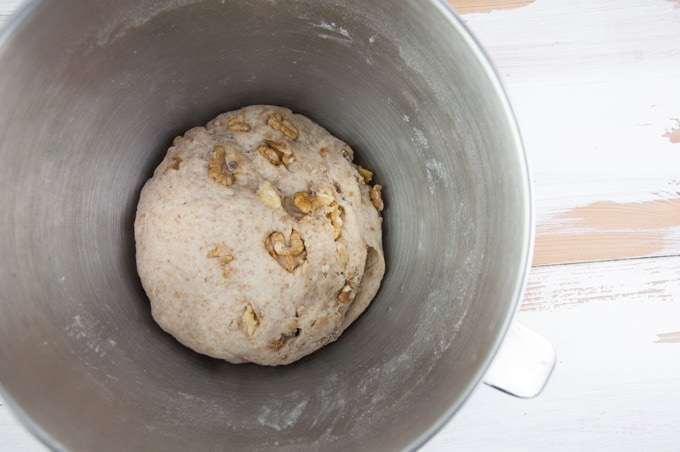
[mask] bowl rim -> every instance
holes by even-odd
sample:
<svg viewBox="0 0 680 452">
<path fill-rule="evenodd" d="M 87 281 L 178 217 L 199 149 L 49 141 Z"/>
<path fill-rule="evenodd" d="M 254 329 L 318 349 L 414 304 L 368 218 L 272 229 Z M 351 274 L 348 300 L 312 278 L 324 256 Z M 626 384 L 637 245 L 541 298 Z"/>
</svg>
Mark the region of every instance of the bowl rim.
<svg viewBox="0 0 680 452">
<path fill-rule="evenodd" d="M 492 347 L 474 376 L 469 380 L 462 397 L 445 412 L 422 434 L 411 443 L 408 450 L 416 450 L 420 448 L 445 426 L 469 399 L 493 361 L 514 319 L 529 277 L 535 242 L 535 213 L 531 174 L 528 158 L 521 135 L 517 118 L 511 105 L 507 91 L 503 84 L 499 73 L 490 56 L 476 37 L 447 0 L 429 0 L 439 11 L 442 16 L 459 35 L 476 58 L 480 66 L 484 71 L 502 107 L 512 138 L 512 146 L 507 146 L 515 151 L 523 172 L 522 179 L 521 193 L 526 209 L 526 220 L 527 227 L 522 238 L 521 247 L 523 254 L 518 262 L 518 277 L 513 289 L 508 314 L 498 329 Z"/>
<path fill-rule="evenodd" d="M 535 243 L 535 208 L 530 166 L 521 135 L 517 119 L 499 73 L 486 50 L 447 0 L 427 0 L 441 15 L 466 44 L 484 72 L 502 108 L 501 114 L 505 116 L 512 139 L 512 146 L 507 146 L 514 151 L 523 173 L 519 179 L 523 182 L 519 190 L 524 202 L 526 214 L 525 221 L 528 227 L 523 231 L 521 247 L 523 254 L 518 262 L 518 276 L 511 294 L 508 313 L 497 330 L 492 346 L 473 377 L 468 382 L 461 398 L 453 404 L 426 430 L 422 434 L 411 441 L 405 450 L 417 450 L 438 433 L 468 401 L 475 388 L 479 385 L 502 343 L 518 309 L 528 280 Z M 0 395 L 15 418 L 37 439 L 50 450 L 65 450 L 64 446 L 33 420 L 12 397 L 0 382 Z M 7 41 L 14 33 L 31 15 L 42 0 L 27 0 L 0 28 L 0 49 L 5 46 Z"/>
</svg>

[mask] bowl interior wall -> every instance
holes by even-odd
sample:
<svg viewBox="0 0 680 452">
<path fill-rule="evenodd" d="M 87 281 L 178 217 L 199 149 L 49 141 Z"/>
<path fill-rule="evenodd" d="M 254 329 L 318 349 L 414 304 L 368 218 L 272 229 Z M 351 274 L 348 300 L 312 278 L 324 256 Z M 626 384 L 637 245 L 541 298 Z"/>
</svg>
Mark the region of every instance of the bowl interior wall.
<svg viewBox="0 0 680 452">
<path fill-rule="evenodd" d="M 526 265 L 530 226 L 527 176 L 522 153 L 502 92 L 461 25 L 436 2 L 241 1 L 217 2 L 75 2 L 39 2 L 0 39 L 0 66 L 0 94 L 0 181 L 3 212 L 0 251 L 4 258 L 0 297 L 0 378 L 6 394 L 24 412 L 39 433 L 66 447 L 89 449 L 93 444 L 164 449 L 259 448 L 401 448 L 419 443 L 461 405 L 481 376 L 515 308 Z M 139 190 L 161 159 L 173 137 L 225 111 L 256 103 L 283 105 L 308 116 L 354 147 L 357 161 L 375 171 L 377 182 L 385 186 L 384 237 L 387 271 L 381 290 L 369 309 L 337 342 L 292 365 L 278 368 L 230 364 L 198 355 L 175 342 L 155 325 L 135 270 L 132 226 Z"/>
</svg>

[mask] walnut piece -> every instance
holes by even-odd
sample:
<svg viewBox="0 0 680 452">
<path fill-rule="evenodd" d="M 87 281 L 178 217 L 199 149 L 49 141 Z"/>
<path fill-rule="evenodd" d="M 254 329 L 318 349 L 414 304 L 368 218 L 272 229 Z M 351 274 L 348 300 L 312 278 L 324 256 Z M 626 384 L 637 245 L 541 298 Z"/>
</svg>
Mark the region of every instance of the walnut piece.
<svg viewBox="0 0 680 452">
<path fill-rule="evenodd" d="M 329 206 L 335 202 L 335 198 L 334 194 L 332 190 L 326 187 L 316 191 L 314 199 L 315 204 L 321 207 Z"/>
<path fill-rule="evenodd" d="M 219 264 L 222 269 L 222 276 L 227 278 L 231 272 L 231 268 L 227 266 L 234 260 L 233 255 L 228 251 L 226 247 L 218 245 L 206 254 L 208 258 L 213 258 L 218 259 Z"/>
<path fill-rule="evenodd" d="M 351 302 L 355 299 L 356 294 L 354 290 L 347 282 L 344 287 L 340 291 L 338 294 L 337 299 L 340 304 L 346 304 Z"/>
<path fill-rule="evenodd" d="M 306 261 L 307 253 L 303 239 L 298 231 L 292 230 L 289 241 L 287 244 L 284 235 L 280 232 L 276 231 L 272 233 L 265 239 L 264 246 L 268 253 L 287 271 L 291 273 Z"/>
<path fill-rule="evenodd" d="M 342 208 L 337 202 L 333 202 L 328 207 L 326 215 L 329 219 L 334 230 L 334 239 L 337 240 L 340 235 L 343 223 L 342 216 Z"/>
<path fill-rule="evenodd" d="M 313 208 L 313 202 L 314 198 L 305 192 L 296 192 L 293 197 L 294 204 L 302 213 L 307 214 L 311 212 Z"/>
<path fill-rule="evenodd" d="M 270 208 L 275 209 L 282 207 L 282 199 L 277 188 L 272 185 L 268 180 L 264 180 L 260 185 L 257 191 L 258 196 L 263 203 Z"/>
<path fill-rule="evenodd" d="M 288 332 L 284 333 L 276 340 L 270 343 L 270 348 L 275 351 L 279 351 L 286 343 L 292 339 L 299 336 L 301 330 L 295 326 L 293 329 Z"/>
<path fill-rule="evenodd" d="M 322 210 L 325 215 L 330 221 L 334 230 L 334 240 L 339 237 L 343 223 L 342 218 L 342 207 L 336 202 L 332 192 L 329 189 L 325 188 L 315 192 L 296 192 L 293 197 L 293 203 L 299 211 L 306 215 L 311 214 L 317 211 Z"/>
<path fill-rule="evenodd" d="M 251 129 L 250 125 L 245 122 L 244 114 L 240 114 L 231 118 L 227 122 L 227 130 L 232 131 L 236 131 L 247 132 Z"/>
<path fill-rule="evenodd" d="M 321 328 L 328 324 L 329 320 L 329 316 L 330 315 L 326 314 L 316 319 L 312 324 L 312 328 Z"/>
<path fill-rule="evenodd" d="M 259 146 L 258 149 L 259 153 L 269 161 L 273 165 L 278 166 L 282 164 L 287 167 L 290 164 L 295 160 L 294 154 L 288 145 L 270 140 L 264 140 L 264 144 Z"/>
<path fill-rule="evenodd" d="M 217 258 L 223 251 L 223 247 L 219 246 L 215 246 L 212 250 L 207 253 L 207 257 L 210 258 Z"/>
<path fill-rule="evenodd" d="M 358 172 L 362 177 L 364 180 L 364 182 L 368 184 L 372 180 L 373 176 L 373 172 L 367 169 L 366 169 L 359 165 L 355 165 Z"/>
<path fill-rule="evenodd" d="M 270 348 L 271 348 L 275 351 L 279 351 L 283 346 L 285 344 L 286 340 L 289 336 L 283 335 L 280 338 L 270 344 Z"/>
<path fill-rule="evenodd" d="M 217 145 L 213 148 L 214 153 L 209 163 L 208 170 L 208 176 L 218 183 L 228 187 L 234 183 L 235 179 L 233 172 L 237 165 L 237 163 L 235 159 L 230 162 L 227 161 L 227 151 L 225 147 L 221 145 Z"/>
<path fill-rule="evenodd" d="M 370 198 L 372 202 L 375 207 L 380 213 L 384 208 L 384 204 L 382 198 L 381 189 L 382 191 L 382 186 L 377 184 L 373 186 L 370 192 Z"/>
<path fill-rule="evenodd" d="M 286 119 L 279 113 L 272 113 L 269 117 L 267 122 L 269 126 L 275 130 L 282 132 L 287 137 L 292 140 L 297 140 L 299 132 L 297 128 L 293 124 L 293 123 Z"/>
<path fill-rule="evenodd" d="M 171 157 L 171 163 L 167 166 L 163 172 L 163 174 L 165 174 L 171 169 L 177 171 L 180 169 L 180 165 L 182 161 L 182 159 L 178 156 L 176 155 Z"/>
<path fill-rule="evenodd" d="M 248 304 L 245 309 L 241 317 L 241 328 L 247 335 L 252 337 L 259 326 L 259 320 L 257 315 L 250 304 Z"/>
<path fill-rule="evenodd" d="M 307 214 L 330 205 L 336 201 L 331 190 L 326 188 L 321 189 L 321 190 L 309 192 L 296 192 L 293 197 L 294 205 L 303 213 Z"/>
</svg>

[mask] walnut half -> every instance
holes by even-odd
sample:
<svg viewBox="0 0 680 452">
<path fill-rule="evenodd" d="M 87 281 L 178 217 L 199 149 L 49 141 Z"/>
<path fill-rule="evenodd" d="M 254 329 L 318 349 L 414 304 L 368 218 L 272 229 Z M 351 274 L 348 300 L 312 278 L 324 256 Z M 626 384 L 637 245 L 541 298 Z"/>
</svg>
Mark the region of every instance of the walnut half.
<svg viewBox="0 0 680 452">
<path fill-rule="evenodd" d="M 245 122 L 244 114 L 240 114 L 231 118 L 227 122 L 227 130 L 232 131 L 236 131 L 247 132 L 251 129 L 250 125 Z"/>
<path fill-rule="evenodd" d="M 267 122 L 269 126 L 273 129 L 281 132 L 291 140 L 297 140 L 299 132 L 292 122 L 285 118 L 279 113 L 272 113 L 269 117 Z"/>
<path fill-rule="evenodd" d="M 272 233 L 265 239 L 264 246 L 268 253 L 287 271 L 291 273 L 306 261 L 307 253 L 303 239 L 298 231 L 294 230 L 291 233 L 289 242 L 287 244 L 284 235 L 280 232 L 276 231 Z"/>
<path fill-rule="evenodd" d="M 258 148 L 259 153 L 273 165 L 278 166 L 282 164 L 287 167 L 290 164 L 295 160 L 294 154 L 288 145 L 271 140 L 264 140 L 264 144 L 260 145 Z"/>
</svg>

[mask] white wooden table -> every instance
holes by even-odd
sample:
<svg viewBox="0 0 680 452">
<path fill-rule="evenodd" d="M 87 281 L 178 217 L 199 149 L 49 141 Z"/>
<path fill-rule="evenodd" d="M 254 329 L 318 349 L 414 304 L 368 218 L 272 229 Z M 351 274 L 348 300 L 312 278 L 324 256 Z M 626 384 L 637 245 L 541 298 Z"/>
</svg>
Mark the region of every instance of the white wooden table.
<svg viewBox="0 0 680 452">
<path fill-rule="evenodd" d="M 422 449 L 426 451 L 549 450 L 680 451 L 680 0 L 450 0 L 493 58 L 515 107 L 533 171 L 537 217 L 537 233 L 534 267 L 517 319 L 545 335 L 557 349 L 558 364 L 545 391 L 536 400 L 518 400 L 480 384 L 462 411 Z M 20 426 L 0 399 L 0 450 L 42 451 L 46 450 Z M 0 0 L 0 21 L 19 7 L 23 0 Z"/>
</svg>

